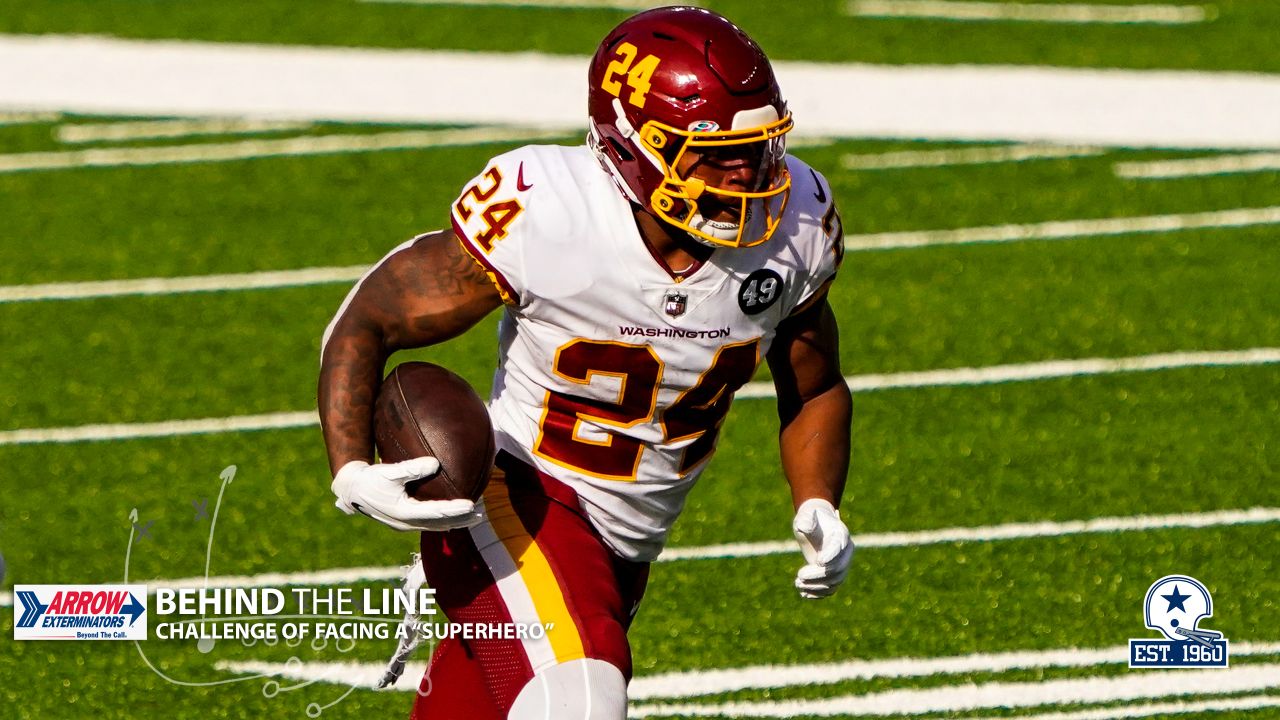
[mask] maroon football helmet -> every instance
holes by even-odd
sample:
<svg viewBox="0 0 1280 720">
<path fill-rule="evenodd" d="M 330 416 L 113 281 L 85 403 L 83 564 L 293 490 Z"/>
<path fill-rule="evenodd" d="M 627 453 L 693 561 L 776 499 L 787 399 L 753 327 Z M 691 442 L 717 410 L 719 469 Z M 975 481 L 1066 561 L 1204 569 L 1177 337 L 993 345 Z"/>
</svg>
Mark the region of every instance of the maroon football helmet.
<svg viewBox="0 0 1280 720">
<path fill-rule="evenodd" d="M 793 125 L 768 59 L 758 45 L 727 19 L 709 10 L 691 7 L 666 7 L 637 14 L 616 27 L 604 40 L 592 59 L 589 74 L 589 144 L 627 199 L 704 243 L 734 247 L 755 245 L 766 241 L 776 229 L 789 196 L 790 177 L 786 170 L 784 137 Z M 731 153 L 755 165 L 754 188 L 713 187 L 696 177 L 680 175 L 681 160 L 690 153 L 700 156 Z M 699 198 L 731 211 L 731 221 L 707 219 L 699 210 Z"/>
</svg>

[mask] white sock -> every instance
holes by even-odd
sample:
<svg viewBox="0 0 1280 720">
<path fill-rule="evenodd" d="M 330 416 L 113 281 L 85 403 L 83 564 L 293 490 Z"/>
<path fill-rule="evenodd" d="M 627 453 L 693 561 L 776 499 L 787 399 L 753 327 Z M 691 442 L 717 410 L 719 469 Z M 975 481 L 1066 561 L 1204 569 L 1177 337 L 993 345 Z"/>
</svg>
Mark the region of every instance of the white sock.
<svg viewBox="0 0 1280 720">
<path fill-rule="evenodd" d="M 597 659 L 585 658 L 558 664 L 540 672 L 529 681 L 517 696 L 508 715 L 508 720 L 626 720 L 626 681 L 621 671 L 610 663 Z"/>
</svg>

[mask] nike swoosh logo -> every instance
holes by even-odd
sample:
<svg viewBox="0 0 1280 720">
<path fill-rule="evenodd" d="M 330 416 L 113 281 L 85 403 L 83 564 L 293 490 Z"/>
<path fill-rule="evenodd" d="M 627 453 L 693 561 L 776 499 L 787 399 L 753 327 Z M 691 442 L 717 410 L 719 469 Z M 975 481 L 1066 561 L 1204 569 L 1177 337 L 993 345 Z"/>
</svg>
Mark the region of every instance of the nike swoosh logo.
<svg viewBox="0 0 1280 720">
<path fill-rule="evenodd" d="M 816 189 L 814 196 L 819 203 L 825 204 L 827 200 L 827 196 L 817 175 L 813 169 L 809 169 L 814 180 Z"/>
<path fill-rule="evenodd" d="M 517 190 L 522 192 L 531 189 L 532 185 L 525 182 L 523 175 L 524 164 L 522 161 L 519 167 L 517 179 Z"/>
</svg>

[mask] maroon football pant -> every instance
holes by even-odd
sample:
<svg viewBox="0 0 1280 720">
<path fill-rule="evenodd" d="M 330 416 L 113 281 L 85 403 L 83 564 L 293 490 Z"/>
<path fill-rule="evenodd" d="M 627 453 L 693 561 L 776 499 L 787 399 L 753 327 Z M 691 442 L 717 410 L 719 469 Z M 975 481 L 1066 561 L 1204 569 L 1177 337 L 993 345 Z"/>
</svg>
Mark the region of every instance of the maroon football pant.
<svg viewBox="0 0 1280 720">
<path fill-rule="evenodd" d="M 422 533 L 422 561 L 429 585 L 436 589 L 436 602 L 450 622 L 483 625 L 510 624 L 551 626 L 541 637 L 469 639 L 449 638 L 438 644 L 421 684 L 410 720 L 504 720 L 519 691 L 536 673 L 556 664 L 582 658 L 595 658 L 615 665 L 629 681 L 633 667 L 626 633 L 645 588 L 649 564 L 624 560 L 611 551 L 585 517 L 572 488 L 502 453 L 485 493 L 486 521 L 470 529 Z"/>
</svg>

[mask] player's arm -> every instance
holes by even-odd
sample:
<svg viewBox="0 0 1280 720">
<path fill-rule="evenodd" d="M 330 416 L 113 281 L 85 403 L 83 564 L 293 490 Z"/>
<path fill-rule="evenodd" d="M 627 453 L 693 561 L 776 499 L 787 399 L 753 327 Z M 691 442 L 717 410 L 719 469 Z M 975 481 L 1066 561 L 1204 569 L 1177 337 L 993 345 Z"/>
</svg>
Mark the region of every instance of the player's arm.
<svg viewBox="0 0 1280 720">
<path fill-rule="evenodd" d="M 781 426 L 780 443 L 782 466 L 791 488 L 793 503 L 797 508 L 807 500 L 820 499 L 839 507 L 849 465 L 851 422 L 851 396 L 840 369 L 838 350 L 838 326 L 830 305 L 824 296 L 808 308 L 786 320 L 780 327 L 767 359 L 774 378 Z"/>
<path fill-rule="evenodd" d="M 400 503 L 402 483 L 435 473 L 434 461 L 375 465 L 372 420 L 374 402 L 387 359 L 394 351 L 436 344 L 461 334 L 503 303 L 498 292 L 482 268 L 467 255 L 450 229 L 423 236 L 385 258 L 349 295 L 325 335 L 318 386 L 319 412 L 339 506 L 348 512 L 353 506 L 398 529 L 420 529 L 424 526 L 395 515 L 427 513 L 430 506 L 443 514 L 460 509 L 409 500 L 412 505 L 386 509 L 387 518 L 367 509 L 378 497 L 345 503 L 344 495 L 374 489 L 380 479 L 386 502 Z M 389 520 L 401 520 L 407 527 L 399 527 Z M 461 504 L 469 501 L 440 501 Z"/>
<path fill-rule="evenodd" d="M 821 597 L 833 593 L 847 572 L 853 551 L 848 531 L 837 511 L 844 488 L 849 465 L 852 408 L 851 395 L 840 370 L 838 325 L 822 289 L 814 302 L 782 323 L 767 358 L 776 386 L 781 427 L 779 439 L 783 471 L 790 485 L 796 513 L 793 529 L 808 563 L 799 573 L 795 582 L 804 597 Z"/>
</svg>

